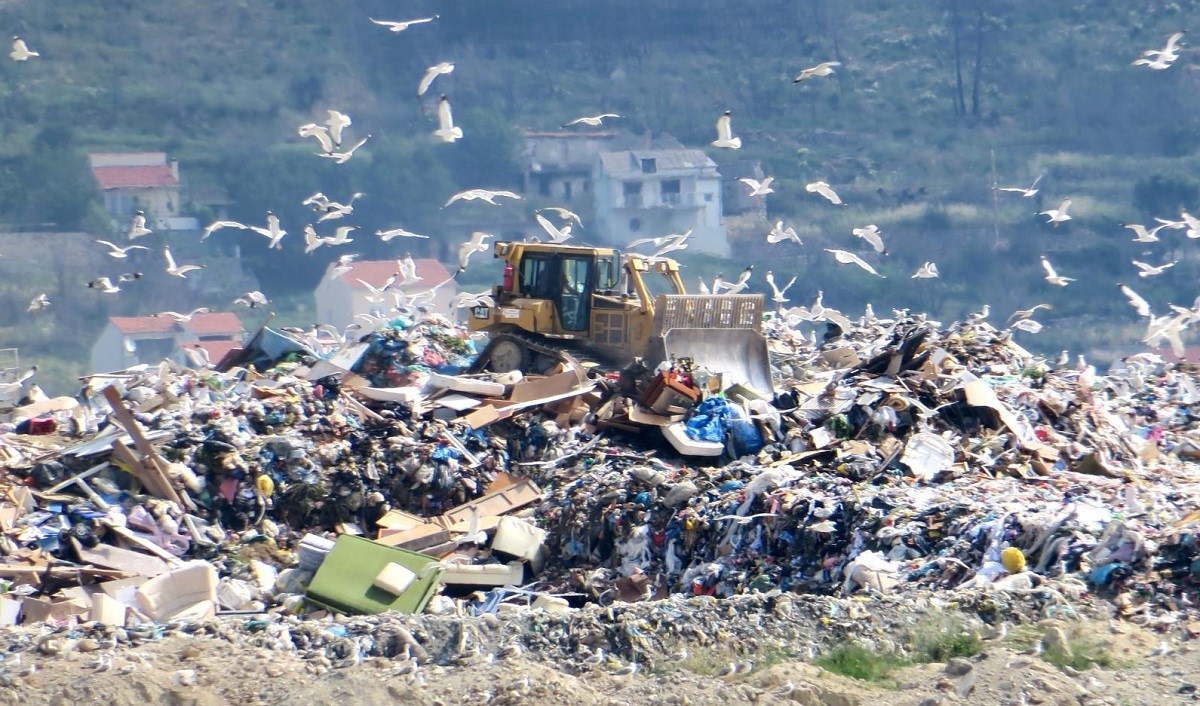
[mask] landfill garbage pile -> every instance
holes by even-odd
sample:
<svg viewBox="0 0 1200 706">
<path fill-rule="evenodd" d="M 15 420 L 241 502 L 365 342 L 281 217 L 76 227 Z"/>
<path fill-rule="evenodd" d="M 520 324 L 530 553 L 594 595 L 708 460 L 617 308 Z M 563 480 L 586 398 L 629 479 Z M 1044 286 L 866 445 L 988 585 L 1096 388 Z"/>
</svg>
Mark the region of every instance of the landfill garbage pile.
<svg viewBox="0 0 1200 706">
<path fill-rule="evenodd" d="M 514 603 L 559 611 L 668 597 L 784 592 L 887 596 L 930 590 L 997 590 L 1066 606 L 1092 592 L 1113 598 L 1119 614 L 1151 626 L 1172 621 L 1200 578 L 1197 487 L 1196 371 L 1142 353 L 1104 377 L 1087 366 L 1056 366 L 1034 357 L 980 317 L 946 327 L 913 315 L 881 320 L 868 316 L 849 330 L 832 330 L 820 344 L 776 320 L 766 327 L 779 380 L 774 391 L 748 389 L 680 360 L 639 377 L 589 370 L 570 359 L 543 375 L 463 375 L 474 344 L 442 317 L 395 321 L 347 346 L 276 346 L 260 331 L 242 356 L 211 369 L 190 370 L 167 363 L 92 377 L 81 399 L 36 400 L 15 411 L 0 448 L 8 474 L 0 506 L 1 623 L 90 620 L 125 627 L 271 610 L 300 615 L 408 612 L 488 614 Z"/>
</svg>

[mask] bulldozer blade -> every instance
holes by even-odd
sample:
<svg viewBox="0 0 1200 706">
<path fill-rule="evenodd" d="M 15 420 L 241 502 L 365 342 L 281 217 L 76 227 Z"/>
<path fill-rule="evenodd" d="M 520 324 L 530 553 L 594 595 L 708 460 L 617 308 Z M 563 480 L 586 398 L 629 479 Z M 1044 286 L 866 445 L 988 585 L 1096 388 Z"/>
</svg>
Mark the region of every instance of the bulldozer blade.
<svg viewBox="0 0 1200 706">
<path fill-rule="evenodd" d="M 769 355 L 766 340 L 762 333 L 753 329 L 737 328 L 724 329 L 676 328 L 663 333 L 665 359 L 689 358 L 700 368 L 723 375 L 723 382 L 726 386 L 741 383 L 766 394 L 773 392 Z"/>
</svg>

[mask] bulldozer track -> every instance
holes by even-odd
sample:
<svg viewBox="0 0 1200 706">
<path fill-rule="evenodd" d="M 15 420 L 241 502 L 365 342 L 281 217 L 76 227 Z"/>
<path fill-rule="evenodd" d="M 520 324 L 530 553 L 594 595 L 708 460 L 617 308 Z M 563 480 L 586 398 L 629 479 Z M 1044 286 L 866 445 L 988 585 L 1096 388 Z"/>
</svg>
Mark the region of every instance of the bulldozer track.
<svg viewBox="0 0 1200 706">
<path fill-rule="evenodd" d="M 537 356 L 564 363 L 567 355 L 583 365 L 597 367 L 603 370 L 616 369 L 613 365 L 597 359 L 582 343 L 571 339 L 548 339 L 517 329 L 498 332 L 491 335 L 489 342 L 476 358 L 468 370 L 472 374 L 483 372 L 489 369 L 493 351 L 503 341 L 512 341 L 518 343 L 528 352 L 521 372 L 542 372 L 550 366 L 535 365 Z"/>
</svg>

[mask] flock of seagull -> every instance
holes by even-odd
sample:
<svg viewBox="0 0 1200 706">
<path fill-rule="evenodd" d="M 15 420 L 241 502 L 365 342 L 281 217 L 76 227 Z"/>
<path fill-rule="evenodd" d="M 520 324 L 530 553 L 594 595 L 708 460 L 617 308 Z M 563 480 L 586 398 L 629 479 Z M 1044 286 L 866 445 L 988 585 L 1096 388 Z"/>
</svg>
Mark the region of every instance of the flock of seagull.
<svg viewBox="0 0 1200 706">
<path fill-rule="evenodd" d="M 389 300 L 397 311 L 430 303 L 435 292 L 466 270 L 473 255 L 487 251 L 492 235 L 478 230 L 457 247 L 458 270 L 449 279 L 412 295 L 400 291 L 420 281 L 410 253 L 398 259 L 396 273 L 380 287 L 359 280 L 370 292 L 368 299 L 381 305 Z M 328 108 L 324 121 L 302 124 L 295 130 L 300 139 L 315 139 L 317 156 L 343 165 L 373 137 L 369 132 L 355 141 L 348 136 L 355 124 L 349 114 Z M 358 226 L 335 224 L 331 235 L 320 235 L 317 227 L 352 215 L 361 191 L 338 203 L 319 191 L 301 202 L 315 213 L 313 222 L 303 226 L 305 252 L 350 245 Z M 1150 321 L 1144 342 L 1156 346 L 1165 342 L 1182 355 L 1181 332 L 1200 319 L 1200 299 L 1189 309 L 1170 304 L 1173 314 L 1156 317 L 1149 304 L 1127 285 L 1119 282 L 1120 290 L 1139 314 Z M 844 327 L 849 323 L 842 314 L 823 305 L 820 291 L 811 307 L 784 308 L 794 277 L 780 289 L 771 271 L 765 277 L 780 317 L 789 320 L 826 321 Z M 262 227 L 221 218 L 203 228 L 201 242 L 221 230 L 231 229 L 251 232 L 266 238 L 268 248 L 280 249 L 287 234 L 275 212 L 268 210 Z M 551 243 L 564 243 L 573 237 L 573 227 L 584 227 L 579 216 L 566 208 L 552 207 L 534 211 L 534 219 Z M 1135 233 L 1135 243 L 1156 243 L 1162 230 L 1184 230 L 1187 238 L 1200 238 L 1200 220 L 1183 211 L 1179 220 L 1156 219 L 1159 225 L 1121 224 Z M 1146 50 L 1132 64 L 1160 71 L 1170 68 L 1179 58 L 1185 32 L 1171 34 L 1163 48 Z M 652 245 L 654 251 L 641 254 L 652 259 L 687 248 L 691 231 L 637 239 L 625 245 L 626 251 Z M 435 139 L 448 145 L 464 138 L 463 128 L 455 124 L 449 97 L 443 93 L 437 100 Z M 442 208 L 472 200 L 498 207 L 500 200 L 523 201 L 522 195 L 507 190 L 472 188 L 451 195 Z M 742 148 L 742 139 L 733 132 L 733 110 L 725 110 L 716 120 L 713 148 L 735 150 Z M 754 269 L 751 265 L 735 281 L 727 281 L 720 275 L 710 284 L 699 282 L 701 292 L 716 294 L 739 293 L 747 288 Z M 454 62 L 440 61 L 428 67 L 417 82 L 416 97 L 424 97 L 439 78 L 455 72 Z M 875 223 L 852 229 L 851 234 L 880 256 L 888 256 L 881 229 Z M 94 278 L 86 286 L 108 295 L 121 291 L 121 284 L 142 278 L 141 271 Z M 823 248 L 839 265 L 854 265 L 872 276 L 885 277 L 875 267 L 853 251 L 837 248 Z M 395 34 L 440 19 L 434 15 L 408 20 L 367 19 Z M 841 62 L 827 61 L 802 70 L 793 80 L 797 84 L 834 75 Z M 804 244 L 795 229 L 778 219 L 766 235 L 766 242 Z M 1031 318 L 1035 312 L 1050 305 L 1040 305 L 1014 313 L 1008 325 L 1034 334 L 1043 327 Z M 837 207 L 846 203 L 826 181 L 818 180 L 804 185 L 804 190 Z M 177 263 L 167 246 L 162 251 L 166 274 L 183 279 L 204 265 Z M 775 192 L 772 175 L 761 179 L 741 178 L 751 198 L 764 198 Z M 121 245 L 97 238 L 110 258 L 123 261 L 133 252 L 150 250 L 141 244 Z M 1036 213 L 1054 227 L 1071 220 L 1069 196 L 1058 207 Z M 603 112 L 576 118 L 562 125 L 564 129 L 579 125 L 594 126 L 623 117 L 617 113 Z M 129 242 L 153 233 L 143 211 L 136 211 L 126 234 Z M 376 238 L 385 243 L 397 238 L 426 239 L 430 237 L 398 226 L 375 231 Z M 1039 258 L 1048 283 L 1063 288 L 1076 279 L 1060 275 L 1044 254 Z M 19 36 L 14 36 L 9 58 L 20 63 L 38 57 Z M 1028 186 L 992 187 L 1030 199 L 1039 193 L 1044 171 Z M 1177 263 L 1171 261 L 1156 265 L 1134 260 L 1140 278 L 1155 277 Z M 463 307 L 492 302 L 487 292 L 459 294 L 454 305 Z M 255 290 L 235 299 L 235 303 L 251 308 L 266 306 L 270 300 Z M 935 262 L 926 260 L 910 277 L 914 279 L 937 279 L 940 275 Z M 346 273 L 358 255 L 341 255 L 331 268 L 335 277 Z M 30 303 L 28 311 L 34 314 L 51 306 L 46 293 L 39 293 Z M 367 318 L 370 324 L 381 320 L 379 310 Z M 155 314 L 183 320 L 177 312 Z"/>
</svg>

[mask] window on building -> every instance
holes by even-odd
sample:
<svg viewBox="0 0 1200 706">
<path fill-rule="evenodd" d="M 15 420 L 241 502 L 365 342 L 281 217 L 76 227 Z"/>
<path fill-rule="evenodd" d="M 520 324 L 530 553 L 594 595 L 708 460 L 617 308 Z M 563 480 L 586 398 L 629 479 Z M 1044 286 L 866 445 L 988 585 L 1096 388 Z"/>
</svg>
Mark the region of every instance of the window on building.
<svg viewBox="0 0 1200 706">
<path fill-rule="evenodd" d="M 564 201 L 569 202 L 572 200 L 573 192 L 573 183 L 569 181 L 565 181 L 563 185 L 563 197 Z"/>
<path fill-rule="evenodd" d="M 656 158 L 643 158 L 640 160 L 641 166 L 641 172 L 649 174 L 656 172 Z"/>
<path fill-rule="evenodd" d="M 538 191 L 541 196 L 550 196 L 550 181 L 549 176 L 539 175 L 538 180 Z"/>
<path fill-rule="evenodd" d="M 661 181 L 661 191 L 662 203 L 670 205 L 679 205 L 681 202 L 681 182 L 678 178 Z"/>
<path fill-rule="evenodd" d="M 641 220 L 638 218 L 632 218 L 629 222 L 629 230 L 632 232 L 636 232 L 640 231 L 642 224 Z"/>
<path fill-rule="evenodd" d="M 642 208 L 642 182 L 638 181 L 627 181 L 623 183 L 624 208 Z"/>
<path fill-rule="evenodd" d="M 710 192 L 711 193 L 705 193 L 704 196 L 704 201 L 707 203 L 711 203 L 713 200 L 714 194 Z"/>
</svg>

